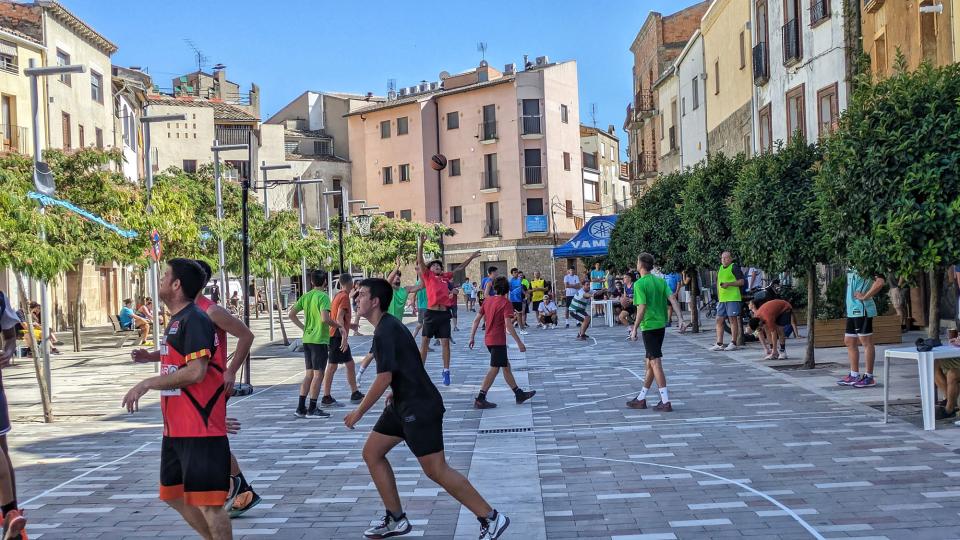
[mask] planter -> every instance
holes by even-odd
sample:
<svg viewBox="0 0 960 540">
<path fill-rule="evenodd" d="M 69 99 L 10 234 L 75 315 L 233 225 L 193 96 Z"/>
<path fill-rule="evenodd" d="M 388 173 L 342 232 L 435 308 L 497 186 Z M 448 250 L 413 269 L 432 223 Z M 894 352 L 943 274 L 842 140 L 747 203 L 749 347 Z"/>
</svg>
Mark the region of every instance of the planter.
<svg viewBox="0 0 960 540">
<path fill-rule="evenodd" d="M 839 347 L 844 347 L 844 336 L 846 325 L 846 319 L 830 319 L 828 320 L 816 320 L 814 325 L 815 337 L 814 344 L 816 348 Z M 887 315 L 873 318 L 873 340 L 875 344 L 898 344 L 902 342 L 902 334 L 900 326 L 900 319 L 898 315 Z"/>
</svg>

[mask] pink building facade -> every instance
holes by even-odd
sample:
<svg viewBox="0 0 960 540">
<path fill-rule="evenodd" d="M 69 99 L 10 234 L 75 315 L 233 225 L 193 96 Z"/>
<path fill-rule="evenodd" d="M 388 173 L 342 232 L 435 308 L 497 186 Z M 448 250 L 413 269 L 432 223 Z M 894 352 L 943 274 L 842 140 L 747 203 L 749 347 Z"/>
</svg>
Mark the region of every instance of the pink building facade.
<svg viewBox="0 0 960 540">
<path fill-rule="evenodd" d="M 427 223 L 444 223 L 457 233 L 445 240 L 445 261 L 453 267 L 478 248 L 483 254 L 465 273 L 477 281 L 488 266 L 498 266 L 503 272 L 516 265 L 530 274 L 537 269 L 550 279 L 554 240 L 561 242 L 573 235 L 582 224 L 583 195 L 582 191 L 577 72 L 575 61 L 552 63 L 542 56 L 518 71 L 510 64 L 501 72 L 484 63 L 475 69 L 457 75 L 441 74 L 441 81 L 402 89 L 384 102 L 348 114 L 350 156 L 353 163 L 354 196 L 380 208 L 386 215 Z M 430 166 L 432 156 L 439 152 L 447 158 L 447 167 L 438 173 Z M 560 272 L 568 262 L 558 261 Z"/>
</svg>

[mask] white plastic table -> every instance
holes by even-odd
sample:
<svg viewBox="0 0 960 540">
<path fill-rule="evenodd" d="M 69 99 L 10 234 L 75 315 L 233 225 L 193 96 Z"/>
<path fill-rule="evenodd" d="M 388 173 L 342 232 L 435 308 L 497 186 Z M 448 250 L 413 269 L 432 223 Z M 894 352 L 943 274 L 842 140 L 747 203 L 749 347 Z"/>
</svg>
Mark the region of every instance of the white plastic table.
<svg viewBox="0 0 960 540">
<path fill-rule="evenodd" d="M 888 414 L 889 384 L 889 368 L 891 360 L 896 359 L 913 360 L 917 362 L 919 375 L 923 421 L 924 430 L 935 430 L 935 408 L 934 397 L 935 393 L 934 376 L 934 364 L 936 360 L 955 358 L 960 358 L 960 347 L 946 345 L 935 348 L 928 352 L 918 352 L 915 347 L 892 348 L 884 351 L 883 388 L 883 422 L 887 424 Z"/>
<path fill-rule="evenodd" d="M 605 300 L 592 300 L 591 305 L 591 311 L 590 316 L 592 317 L 595 312 L 594 307 L 597 306 L 604 306 L 605 322 L 608 327 L 614 327 L 614 300 L 610 299 Z"/>
</svg>

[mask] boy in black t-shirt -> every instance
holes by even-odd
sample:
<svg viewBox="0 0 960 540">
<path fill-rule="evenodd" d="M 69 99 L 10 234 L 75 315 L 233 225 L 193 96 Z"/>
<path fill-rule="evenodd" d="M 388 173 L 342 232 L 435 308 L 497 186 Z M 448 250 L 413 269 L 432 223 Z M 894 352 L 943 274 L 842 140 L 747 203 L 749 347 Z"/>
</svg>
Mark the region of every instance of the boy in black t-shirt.
<svg viewBox="0 0 960 540">
<path fill-rule="evenodd" d="M 362 282 L 357 301 L 358 312 L 374 326 L 373 349 L 377 364 L 377 376 L 364 399 L 355 410 L 346 415 L 344 422 L 350 430 L 390 387 L 392 395 L 364 446 L 363 457 L 385 506 L 385 515 L 381 522 L 365 532 L 366 538 L 385 538 L 407 534 L 412 527 L 402 510 L 394 473 L 385 455 L 398 444 L 404 441 L 420 463 L 427 476 L 475 514 L 481 525 L 480 540 L 500 538 L 511 521 L 490 506 L 463 475 L 450 467 L 446 462 L 443 449 L 442 417 L 445 410 L 441 396 L 425 371 L 416 341 L 404 325 L 385 311 L 392 301 L 393 289 L 384 279 L 367 279 Z"/>
</svg>

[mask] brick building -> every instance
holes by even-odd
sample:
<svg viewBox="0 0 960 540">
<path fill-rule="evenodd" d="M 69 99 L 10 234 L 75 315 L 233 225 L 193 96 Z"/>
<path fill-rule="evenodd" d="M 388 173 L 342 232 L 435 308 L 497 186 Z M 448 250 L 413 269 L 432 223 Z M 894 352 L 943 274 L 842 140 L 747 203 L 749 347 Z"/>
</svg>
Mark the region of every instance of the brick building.
<svg viewBox="0 0 960 540">
<path fill-rule="evenodd" d="M 651 12 L 630 46 L 634 59 L 633 74 L 633 99 L 627 107 L 624 127 L 628 135 L 630 171 L 630 182 L 635 195 L 641 193 L 659 171 L 658 148 L 660 122 L 657 97 L 654 87 L 661 75 L 676 59 L 693 33 L 699 28 L 701 19 L 708 8 L 709 1 L 705 0 L 678 12 L 665 16 L 658 12 Z"/>
</svg>

